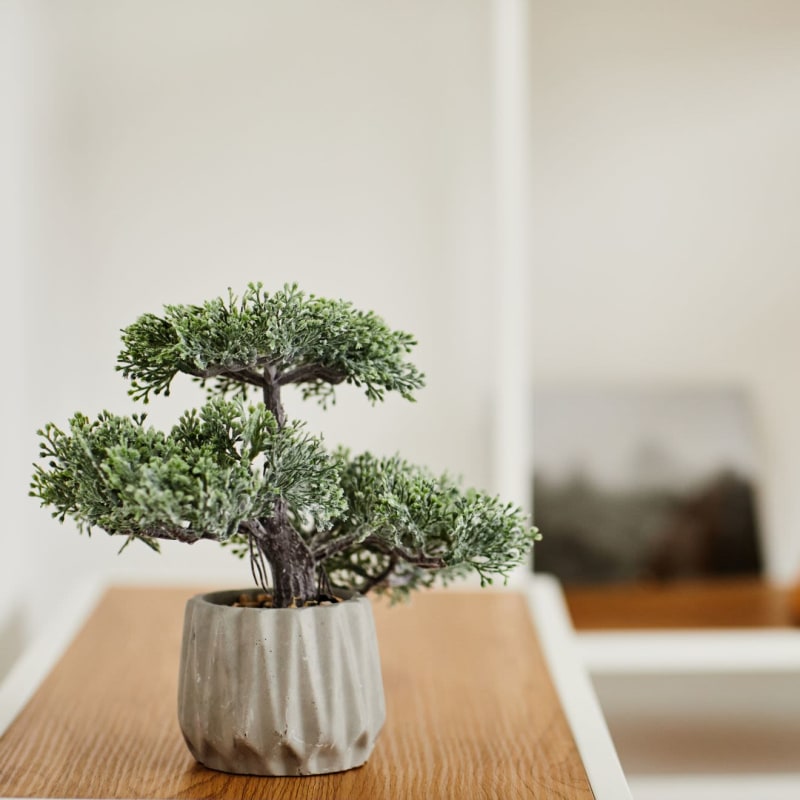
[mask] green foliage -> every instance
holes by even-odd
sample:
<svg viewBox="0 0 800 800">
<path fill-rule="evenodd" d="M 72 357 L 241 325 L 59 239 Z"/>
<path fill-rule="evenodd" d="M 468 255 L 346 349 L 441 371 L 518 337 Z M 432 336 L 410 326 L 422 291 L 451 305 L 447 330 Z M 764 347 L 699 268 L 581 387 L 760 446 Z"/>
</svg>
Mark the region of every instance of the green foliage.
<svg viewBox="0 0 800 800">
<path fill-rule="evenodd" d="M 122 332 L 123 347 L 116 367 L 131 381 L 131 396 L 147 402 L 151 395 L 166 394 L 177 372 L 205 383 L 212 398 L 200 409 L 186 412 L 168 434 L 145 425 L 145 415 L 122 417 L 105 412 L 94 420 L 76 413 L 65 431 L 50 423 L 40 432 L 42 463 L 36 465 L 30 491 L 62 521 L 73 517 L 81 530 L 100 529 L 157 547 L 160 538 L 190 543 L 208 538 L 231 546 L 238 555 L 249 555 L 254 578 L 265 587 L 265 558 L 271 569 L 275 603 L 285 606 L 314 597 L 317 577 L 341 587 L 386 592 L 395 600 L 415 589 L 474 572 L 485 586 L 520 564 L 537 535 L 519 509 L 486 494 L 461 488 L 448 476 L 437 476 L 398 457 L 378 459 L 368 453 L 352 458 L 346 449 L 330 454 L 297 423 L 286 422 L 281 399 L 281 387 L 298 383 L 304 396 L 325 403 L 334 399 L 334 387 L 343 381 L 362 388 L 373 403 L 392 390 L 411 400 L 424 376 L 405 358 L 416 342 L 408 333 L 390 330 L 374 313 L 357 311 L 347 302 L 314 297 L 290 285 L 271 295 L 252 283 L 239 301 L 234 295 L 197 305 L 166 305 L 163 317 L 147 313 Z M 248 389 L 263 391 L 263 403 L 251 408 L 244 403 Z"/>
<path fill-rule="evenodd" d="M 411 334 L 390 330 L 381 318 L 370 312 L 356 311 L 349 302 L 306 295 L 292 284 L 270 295 L 258 284 L 251 284 L 240 300 L 232 294 L 226 300 L 218 298 L 199 305 L 166 305 L 163 317 L 146 313 L 122 332 L 123 349 L 118 358 L 118 368 L 132 383 L 131 395 L 146 402 L 152 394 L 169 394 L 170 383 L 179 371 L 202 381 L 212 381 L 216 390 L 227 393 L 263 385 L 263 370 L 270 370 L 278 384 L 299 383 L 304 396 L 318 399 L 323 405 L 334 397 L 334 385 L 343 381 L 363 388 L 370 401 L 382 400 L 385 391 L 396 391 L 409 400 L 414 390 L 423 386 L 423 376 L 405 357 L 416 343 Z"/>
<path fill-rule="evenodd" d="M 242 403 L 218 399 L 185 414 L 168 435 L 144 424 L 145 416 L 121 417 L 104 412 L 94 421 L 79 413 L 70 420 L 68 433 L 49 423 L 40 433 L 42 458 L 47 460 L 46 466 L 36 465 L 31 494 L 54 509 L 53 515 L 62 521 L 70 515 L 84 531 L 98 526 L 109 533 L 142 539 L 155 546 L 157 537 L 191 542 L 204 537 L 224 541 L 236 531 L 241 521 L 271 514 L 275 500 L 284 499 L 296 515 L 324 528 L 345 507 L 336 464 L 330 459 L 318 439 L 304 433 L 297 423 L 280 430 L 272 414 L 265 407 L 247 408 Z"/>
<path fill-rule="evenodd" d="M 478 573 L 482 587 L 499 577 L 505 580 L 512 569 L 521 563 L 539 533 L 528 525 L 521 510 L 494 497 L 471 489 L 464 491 L 447 475 L 437 477 L 424 468 L 410 464 L 397 456 L 380 459 L 366 453 L 351 459 L 347 450 L 340 450 L 335 454 L 342 471 L 342 486 L 349 507 L 336 524 L 336 537 L 353 537 L 351 546 L 325 560 L 325 566 L 335 582 L 346 586 L 357 585 L 378 575 L 393 562 L 391 573 L 375 587 L 397 599 L 414 589 L 431 585 L 437 577 L 446 582 L 471 572 Z"/>
</svg>

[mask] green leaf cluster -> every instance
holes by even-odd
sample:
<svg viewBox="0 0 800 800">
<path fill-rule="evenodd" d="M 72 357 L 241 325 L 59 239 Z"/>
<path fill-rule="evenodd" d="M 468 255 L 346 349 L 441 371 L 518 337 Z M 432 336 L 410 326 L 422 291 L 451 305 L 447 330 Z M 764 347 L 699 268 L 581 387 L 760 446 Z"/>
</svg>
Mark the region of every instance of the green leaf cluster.
<svg viewBox="0 0 800 800">
<path fill-rule="evenodd" d="M 265 369 L 270 371 L 275 381 L 302 384 L 303 396 L 318 399 L 323 405 L 334 398 L 334 386 L 342 381 L 363 388 L 370 401 L 382 400 L 386 391 L 396 391 L 408 399 L 413 399 L 413 391 L 422 386 L 425 378 L 406 357 L 416 343 L 411 334 L 392 330 L 375 313 L 356 310 L 349 302 L 306 295 L 295 285 L 287 285 L 271 295 L 259 284 L 251 284 L 240 299 L 231 293 L 227 299 L 218 298 L 199 305 L 165 305 L 163 317 L 146 313 L 122 332 L 123 349 L 118 358 L 118 369 L 132 382 L 131 395 L 146 402 L 152 394 L 169 394 L 170 383 L 179 371 L 205 382 L 211 381 L 213 389 L 222 393 L 239 392 L 258 385 Z"/>
<path fill-rule="evenodd" d="M 498 578 L 506 580 L 511 569 L 522 563 L 539 531 L 529 526 L 521 509 L 485 493 L 470 489 L 465 491 L 449 475 L 436 476 L 425 468 L 411 464 L 399 457 L 379 458 L 367 453 L 351 458 L 348 450 L 339 450 L 335 456 L 342 469 L 342 484 L 348 509 L 336 522 L 336 536 L 354 538 L 351 546 L 327 560 L 324 565 L 336 582 L 349 586 L 369 580 L 393 563 L 391 573 L 375 589 L 397 599 L 418 588 L 430 586 L 439 577 L 444 583 L 469 573 L 477 573 L 483 587 Z"/>
<path fill-rule="evenodd" d="M 51 423 L 40 432 L 42 463 L 35 466 L 31 494 L 54 509 L 53 515 L 61 520 L 70 515 L 83 531 L 96 527 L 155 545 L 158 538 L 170 538 L 188 542 L 204 539 L 224 541 L 234 534 L 242 521 L 270 514 L 275 501 L 282 498 L 297 515 L 324 529 L 345 506 L 337 468 L 318 439 L 305 433 L 298 423 L 279 428 L 272 413 L 263 407 L 248 408 L 241 402 L 218 398 L 184 414 L 168 434 L 145 425 L 145 416 L 121 417 L 105 412 L 94 420 L 76 413 L 65 432 Z"/>
<path fill-rule="evenodd" d="M 307 295 L 291 284 L 270 295 L 258 284 L 251 284 L 240 300 L 232 294 L 197 305 L 165 305 L 163 317 L 147 313 L 123 331 L 117 369 L 131 381 L 131 396 L 146 403 L 152 395 L 166 394 L 178 372 L 205 383 L 211 397 L 199 410 L 187 411 L 167 434 L 146 425 L 146 415 L 118 416 L 104 412 L 94 419 L 75 413 L 65 431 L 51 423 L 40 431 L 42 462 L 36 465 L 30 491 L 62 521 L 71 516 L 85 532 L 97 528 L 157 547 L 162 538 L 191 543 L 207 538 L 230 546 L 237 555 L 250 555 L 255 578 L 266 552 L 274 575 L 304 576 L 302 593 L 312 594 L 316 574 L 343 588 L 384 592 L 397 600 L 415 589 L 472 572 L 486 585 L 509 576 L 538 536 L 519 508 L 477 490 L 462 490 L 457 482 L 395 457 L 353 456 L 344 448 L 331 454 L 298 423 L 286 421 L 281 400 L 281 387 L 292 384 L 323 404 L 334 399 L 334 387 L 342 382 L 361 387 L 373 403 L 392 390 L 411 400 L 424 376 L 406 358 L 416 341 L 407 333 L 390 330 L 376 314 L 355 310 L 350 303 Z M 254 387 L 263 393 L 263 403 L 248 406 L 245 394 Z"/>
</svg>

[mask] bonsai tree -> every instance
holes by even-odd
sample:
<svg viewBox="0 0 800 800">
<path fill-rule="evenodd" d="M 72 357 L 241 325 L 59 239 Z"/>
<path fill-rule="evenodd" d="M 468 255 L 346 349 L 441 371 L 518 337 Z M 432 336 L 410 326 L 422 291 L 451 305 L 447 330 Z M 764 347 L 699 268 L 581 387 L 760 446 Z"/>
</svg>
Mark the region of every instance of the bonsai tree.
<svg viewBox="0 0 800 800">
<path fill-rule="evenodd" d="M 122 417 L 104 411 L 94 421 L 77 412 L 65 431 L 51 423 L 40 430 L 42 462 L 35 466 L 31 492 L 62 522 L 70 516 L 84 532 L 99 528 L 128 542 L 137 539 L 157 550 L 162 538 L 191 544 L 207 538 L 230 546 L 237 555 L 249 557 L 254 581 L 271 594 L 274 607 L 301 605 L 332 594 L 335 588 L 388 593 L 396 598 L 441 576 L 445 581 L 473 570 L 484 585 L 520 563 L 536 535 L 518 508 L 475 490 L 462 491 L 449 476 L 437 476 L 396 456 L 385 459 L 340 449 L 331 453 L 297 421 L 286 418 L 281 389 L 296 383 L 305 398 L 334 403 L 336 386 L 345 382 L 361 388 L 373 404 L 393 390 L 410 400 L 424 377 L 406 357 L 416 343 L 410 334 L 391 330 L 376 314 L 355 310 L 350 303 L 306 295 L 293 285 L 269 295 L 260 284 L 251 284 L 240 300 L 232 294 L 198 305 L 168 305 L 161 316 L 146 313 L 123 331 L 117 369 L 131 382 L 130 396 L 147 404 L 153 395 L 168 395 L 173 379 L 181 372 L 204 385 L 209 399 L 199 410 L 186 411 L 168 434 L 147 426 L 145 413 Z"/>
</svg>

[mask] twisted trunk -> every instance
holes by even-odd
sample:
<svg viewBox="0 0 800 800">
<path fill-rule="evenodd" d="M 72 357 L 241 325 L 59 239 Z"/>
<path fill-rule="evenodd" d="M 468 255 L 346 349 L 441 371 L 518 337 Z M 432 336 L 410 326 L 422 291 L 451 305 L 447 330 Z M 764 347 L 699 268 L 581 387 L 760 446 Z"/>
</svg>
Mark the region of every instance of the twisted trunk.
<svg viewBox="0 0 800 800">
<path fill-rule="evenodd" d="M 305 542 L 288 520 L 284 501 L 277 501 L 274 517 L 261 519 L 262 534 L 256 538 L 256 543 L 270 566 L 273 588 L 273 607 L 284 608 L 291 606 L 301 606 L 308 600 L 316 598 L 316 562 Z"/>
<path fill-rule="evenodd" d="M 263 518 L 248 526 L 248 532 L 253 536 L 256 545 L 270 566 L 273 588 L 273 607 L 284 608 L 295 605 L 301 606 L 308 600 L 316 598 L 316 560 L 302 537 L 295 529 L 289 519 L 288 508 L 284 500 L 276 500 L 272 516 Z M 282 405 L 279 378 L 274 368 L 268 366 L 264 370 L 264 385 L 263 389 L 264 403 L 273 414 L 280 428 L 285 426 L 285 413 Z"/>
</svg>

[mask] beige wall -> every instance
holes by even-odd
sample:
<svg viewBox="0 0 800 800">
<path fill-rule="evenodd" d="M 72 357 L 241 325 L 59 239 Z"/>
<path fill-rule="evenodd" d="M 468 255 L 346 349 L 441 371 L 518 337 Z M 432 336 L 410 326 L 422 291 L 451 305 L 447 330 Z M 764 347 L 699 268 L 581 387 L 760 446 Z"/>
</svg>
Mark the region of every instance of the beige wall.
<svg viewBox="0 0 800 800">
<path fill-rule="evenodd" d="M 493 224 L 491 12 L 488 0 L 230 3 L 75 0 L 7 3 L 22 21 L 6 36 L 26 46 L 2 50 L 23 77 L 0 112 L 15 129 L 15 179 L 4 183 L 3 203 L 21 211 L 18 240 L 4 238 L 3 259 L 24 265 L 3 278 L 9 297 L 26 290 L 27 305 L 5 312 L 2 329 L 28 364 L 25 392 L 3 400 L 19 424 L 16 448 L 6 452 L 4 578 L 7 588 L 37 582 L 57 593 L 87 575 L 122 567 L 142 579 L 214 573 L 221 581 L 248 580 L 241 566 L 214 548 L 169 548 L 162 558 L 135 549 L 116 559 L 117 542 L 100 534 L 91 542 L 51 521 L 32 501 L 21 504 L 35 447 L 32 431 L 46 419 L 64 419 L 75 410 L 129 409 L 123 381 L 113 372 L 118 328 L 163 302 L 200 300 L 255 278 L 273 287 L 291 279 L 318 293 L 346 296 L 419 335 L 418 360 L 430 379 L 416 406 L 394 401 L 373 410 L 353 391 L 325 418 L 311 406 L 291 406 L 331 440 L 406 455 L 491 486 L 489 437 L 493 403 L 496 255 Z M 800 276 L 796 267 L 800 113 L 800 5 L 772 0 L 741 2 L 535 2 L 531 4 L 532 157 L 534 198 L 531 315 L 536 381 L 713 382 L 742 384 L 750 390 L 763 443 L 766 509 L 772 574 L 786 579 L 800 567 L 800 420 L 800 383 L 795 374 Z M 186 387 L 150 410 L 163 425 L 197 397 Z"/>
<path fill-rule="evenodd" d="M 485 487 L 489 483 L 488 428 L 493 291 L 488 265 L 493 254 L 489 6 L 483 2 L 360 2 L 224 3 L 73 0 L 28 5 L 35 55 L 29 80 L 33 157 L 28 222 L 27 394 L 20 427 L 27 432 L 22 464 L 33 460 L 35 429 L 48 419 L 65 420 L 75 409 L 131 411 L 124 380 L 114 372 L 119 328 L 166 302 L 196 302 L 261 279 L 271 289 L 296 280 L 309 292 L 348 298 L 418 336 L 416 359 L 429 378 L 415 405 L 394 397 L 374 409 L 357 390 L 343 387 L 337 406 L 326 414 L 296 398 L 288 398 L 288 413 L 305 418 L 331 442 L 403 455 Z M 26 549 L 40 566 L 38 578 L 59 591 L 87 574 L 123 569 L 144 580 L 213 574 L 224 582 L 250 582 L 247 568 L 213 546 L 166 546 L 162 558 L 134 546 L 117 560 L 118 541 L 98 532 L 91 541 L 54 522 L 30 500 L 25 510 Z M 178 380 L 173 398 L 150 404 L 151 419 L 165 427 L 200 396 L 196 388 Z M 22 493 L 28 478 L 24 467 L 14 485 Z"/>
<path fill-rule="evenodd" d="M 563 381 L 715 383 L 745 386 L 752 400 L 764 463 L 763 506 L 771 573 L 783 580 L 800 573 L 800 380 L 798 373 L 800 334 L 800 150 L 800 4 L 787 0 L 719 0 L 566 2 L 534 4 L 532 31 L 534 214 L 533 318 L 536 380 L 543 384 Z"/>
<path fill-rule="evenodd" d="M 25 71 L 27 35 L 24 12 L 20 2 L 0 3 L 0 156 L 0 280 L 2 284 L 3 309 L 0 315 L 0 339 L 3 343 L 3 389 L 0 393 L 0 417 L 3 431 L 0 449 L 0 498 L 2 502 L 3 520 L 0 536 L 0 678 L 4 674 L 24 642 L 32 613 L 20 576 L 28 583 L 36 582 L 37 566 L 34 553 L 28 544 L 24 522 L 26 510 L 27 465 L 30 461 L 30 448 L 26 448 L 24 401 L 24 387 L 27 370 L 24 354 L 24 336 L 26 313 L 23 272 L 26 217 L 25 210 L 27 153 L 26 98 L 21 76 Z"/>
</svg>

